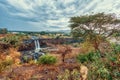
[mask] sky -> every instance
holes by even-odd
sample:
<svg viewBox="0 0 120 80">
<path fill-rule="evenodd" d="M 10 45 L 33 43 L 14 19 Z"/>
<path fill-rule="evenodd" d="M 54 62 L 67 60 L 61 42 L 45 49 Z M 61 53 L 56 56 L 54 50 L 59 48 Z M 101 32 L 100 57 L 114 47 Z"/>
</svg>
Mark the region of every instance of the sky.
<svg viewBox="0 0 120 80">
<path fill-rule="evenodd" d="M 118 17 L 120 13 L 120 0 L 0 0 L 0 28 L 6 28 L 9 30 L 26 31 L 52 31 L 65 30 L 69 30 L 71 29 L 67 26 L 71 23 L 69 23 L 70 17 L 83 15 L 87 14 L 98 13 L 104 12 L 105 13 L 115 13 Z"/>
</svg>

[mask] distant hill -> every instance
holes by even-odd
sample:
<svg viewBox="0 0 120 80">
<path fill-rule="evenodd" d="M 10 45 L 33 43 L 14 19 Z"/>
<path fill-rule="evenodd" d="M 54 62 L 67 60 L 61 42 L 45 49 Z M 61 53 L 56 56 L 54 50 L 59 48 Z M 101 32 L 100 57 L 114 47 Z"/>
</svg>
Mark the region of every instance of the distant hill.
<svg viewBox="0 0 120 80">
<path fill-rule="evenodd" d="M 69 34 L 70 32 L 70 30 L 60 30 L 56 32 L 61 32 Z"/>
</svg>

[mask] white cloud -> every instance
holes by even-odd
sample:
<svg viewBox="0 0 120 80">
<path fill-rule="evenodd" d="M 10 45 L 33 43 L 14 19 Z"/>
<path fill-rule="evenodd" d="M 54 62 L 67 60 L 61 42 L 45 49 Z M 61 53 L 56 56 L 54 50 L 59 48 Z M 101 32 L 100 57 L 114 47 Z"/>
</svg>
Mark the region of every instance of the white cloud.
<svg viewBox="0 0 120 80">
<path fill-rule="evenodd" d="M 93 12 L 96 13 L 101 12 L 110 13 L 114 13 L 119 14 L 120 10 L 120 9 L 118 9 L 117 10 L 116 5 L 119 5 L 120 3 L 120 1 L 118 0 L 94 0 L 83 10 L 81 11 L 87 10 L 85 11 L 91 10 L 87 13 Z"/>
<path fill-rule="evenodd" d="M 120 9 L 116 6 L 119 6 L 120 2 L 120 0 L 7 0 L 7 4 L 6 11 L 11 15 L 17 17 L 21 17 L 20 19 L 27 21 L 30 24 L 34 26 L 41 27 L 39 28 L 44 28 L 44 27 L 53 29 L 52 26 L 57 28 L 60 29 L 68 29 L 68 25 L 69 17 L 75 16 L 82 15 L 93 12 L 98 13 L 96 12 L 116 13 L 118 15 L 120 11 Z M 5 4 L 4 7 L 6 6 Z M 3 5 L 2 6 L 3 8 Z"/>
<path fill-rule="evenodd" d="M 32 8 L 33 4 L 31 1 L 32 0 L 27 1 L 29 0 L 7 0 L 9 4 L 17 9 L 21 10 L 22 11 L 28 11 L 34 9 Z"/>
</svg>

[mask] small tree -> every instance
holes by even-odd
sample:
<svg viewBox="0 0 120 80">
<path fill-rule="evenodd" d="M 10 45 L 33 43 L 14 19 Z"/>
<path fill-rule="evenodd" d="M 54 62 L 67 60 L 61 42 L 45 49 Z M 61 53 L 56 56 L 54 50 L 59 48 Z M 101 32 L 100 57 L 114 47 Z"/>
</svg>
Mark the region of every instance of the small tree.
<svg viewBox="0 0 120 80">
<path fill-rule="evenodd" d="M 65 56 L 70 53 L 72 52 L 72 50 L 69 46 L 65 45 L 61 47 L 59 47 L 59 51 L 56 53 L 60 53 L 62 58 L 62 62 L 66 61 L 65 60 Z"/>
<path fill-rule="evenodd" d="M 6 28 L 0 28 L 0 34 L 6 34 L 8 31 Z"/>
<path fill-rule="evenodd" d="M 74 38 L 75 37 L 80 37 L 84 38 L 85 42 L 86 40 L 92 42 L 94 44 L 94 48 L 97 50 L 99 50 L 98 45 L 99 47 L 100 42 L 105 40 L 108 37 L 115 33 L 120 31 L 120 19 L 117 19 L 115 15 L 111 14 L 97 13 L 99 14 L 89 15 L 79 16 L 75 17 L 71 17 L 70 21 L 71 25 L 70 23 L 71 32 Z"/>
</svg>

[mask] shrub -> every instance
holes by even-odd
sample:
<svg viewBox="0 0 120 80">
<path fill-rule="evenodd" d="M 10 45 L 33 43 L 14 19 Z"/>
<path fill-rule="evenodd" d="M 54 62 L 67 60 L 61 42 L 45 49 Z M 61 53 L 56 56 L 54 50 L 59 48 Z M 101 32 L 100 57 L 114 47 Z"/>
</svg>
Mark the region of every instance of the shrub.
<svg viewBox="0 0 120 80">
<path fill-rule="evenodd" d="M 117 53 L 115 54 L 120 53 L 120 45 L 118 44 L 112 44 L 112 46 L 114 53 Z"/>
<path fill-rule="evenodd" d="M 57 60 L 56 57 L 48 55 L 44 55 L 40 57 L 39 56 L 38 63 L 39 64 L 52 64 L 56 63 Z"/>
<path fill-rule="evenodd" d="M 104 78 L 107 79 L 108 79 L 108 77 L 110 74 L 108 69 L 103 66 L 100 68 L 98 68 L 97 72 L 100 77 L 104 79 Z"/>
<path fill-rule="evenodd" d="M 70 71 L 66 69 L 62 74 L 60 74 L 57 76 L 58 80 L 69 80 L 70 76 Z"/>
<path fill-rule="evenodd" d="M 86 54 L 80 54 L 77 56 L 77 60 L 82 63 L 90 61 L 92 62 L 99 58 L 100 58 L 100 53 L 98 52 L 90 52 Z"/>
<path fill-rule="evenodd" d="M 88 41 L 87 41 L 85 42 L 84 42 L 80 45 L 81 47 L 82 52 L 84 53 L 88 53 L 94 51 L 95 51 L 95 49 L 93 45 L 93 44 Z"/>
<path fill-rule="evenodd" d="M 77 80 L 81 79 L 80 78 L 80 73 L 77 69 L 73 69 L 73 72 L 72 70 L 71 75 L 72 79 Z"/>
<path fill-rule="evenodd" d="M 103 54 L 105 54 L 104 57 L 101 57 L 101 53 L 99 52 L 91 52 L 84 54 L 80 54 L 77 56 L 77 60 L 81 63 L 85 64 L 88 68 L 89 69 L 88 74 L 88 80 L 119 80 L 120 76 L 119 68 L 120 62 L 119 64 L 120 58 L 120 53 L 119 55 L 120 51 L 120 45 L 116 44 L 112 44 L 112 46 L 111 46 L 113 51 L 109 52 Z"/>
<path fill-rule="evenodd" d="M 0 62 L 0 72 L 4 71 L 5 69 L 13 64 L 13 60 L 9 58 L 8 60 L 8 58 Z"/>
<path fill-rule="evenodd" d="M 2 42 L 6 43 L 14 47 L 17 47 L 20 43 L 21 41 L 19 36 L 11 35 L 9 36 L 8 36 L 2 39 Z"/>
<path fill-rule="evenodd" d="M 85 54 L 80 54 L 77 56 L 77 60 L 82 63 L 89 61 L 88 60 L 87 55 Z"/>
<path fill-rule="evenodd" d="M 57 78 L 59 79 L 57 80 L 81 80 L 80 77 L 80 72 L 76 69 L 74 69 L 71 71 L 67 69 L 65 69 L 65 71 L 59 74 L 58 74 Z"/>
<path fill-rule="evenodd" d="M 25 55 L 21 57 L 21 61 L 24 63 L 28 63 L 32 60 L 32 56 L 30 55 Z"/>
</svg>

